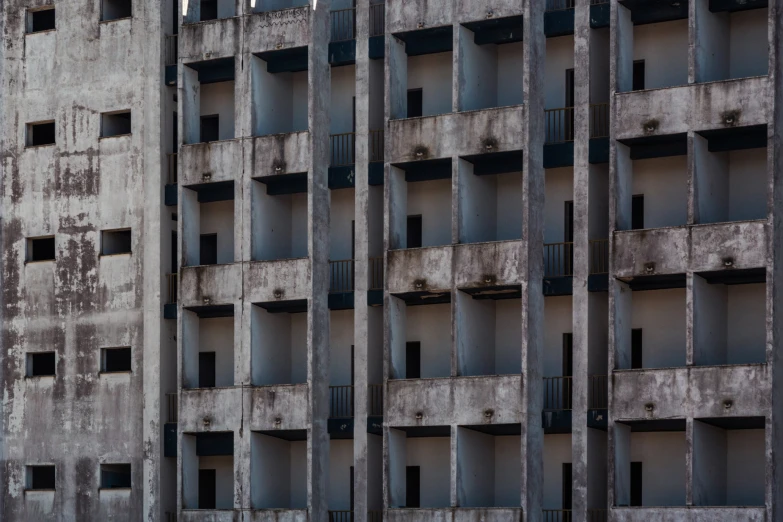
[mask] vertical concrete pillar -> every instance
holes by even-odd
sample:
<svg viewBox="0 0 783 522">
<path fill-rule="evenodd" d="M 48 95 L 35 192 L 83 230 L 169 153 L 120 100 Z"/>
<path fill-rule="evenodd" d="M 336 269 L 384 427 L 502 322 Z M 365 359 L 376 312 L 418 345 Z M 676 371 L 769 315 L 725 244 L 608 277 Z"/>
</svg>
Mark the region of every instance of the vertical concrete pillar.
<svg viewBox="0 0 783 522">
<path fill-rule="evenodd" d="M 692 504 L 696 506 L 719 506 L 726 505 L 727 495 L 727 433 L 725 429 L 694 420 L 692 424 L 692 437 L 688 440 L 689 444 L 688 450 L 691 454 L 692 474 L 691 486 L 692 492 Z"/>
<path fill-rule="evenodd" d="M 687 364 L 702 365 L 718 365 L 727 363 L 727 342 L 728 296 L 726 286 L 722 284 L 710 284 L 701 276 L 694 274 L 688 274 L 687 278 L 686 301 L 686 325 L 688 352 Z"/>
<path fill-rule="evenodd" d="M 688 224 L 725 222 L 729 220 L 729 164 L 727 152 L 710 152 L 708 146 L 708 140 L 697 133 L 689 132 L 688 137 L 688 181 L 689 187 Z"/>
<path fill-rule="evenodd" d="M 710 0 L 690 0 L 689 5 L 689 83 L 695 83 L 715 81 L 729 78 L 729 52 L 730 40 L 729 36 L 730 26 L 729 12 L 711 12 L 709 8 Z"/>
<path fill-rule="evenodd" d="M 329 237 L 330 209 L 328 182 L 329 148 L 329 107 L 331 79 L 328 57 L 328 46 L 330 38 L 330 14 L 331 0 L 318 0 L 317 4 L 311 1 L 310 28 L 311 39 L 308 50 L 308 124 L 311 155 L 308 179 L 308 241 L 311 266 L 311 289 L 307 320 L 307 366 L 311 423 L 308 432 L 307 466 L 309 519 L 314 522 L 327 522 L 328 514 L 329 440 L 327 425 L 329 410 L 329 340 L 330 336 L 328 300 L 329 280 Z"/>
<path fill-rule="evenodd" d="M 544 142 L 544 70 L 546 41 L 543 28 L 544 14 L 544 3 L 539 0 L 526 0 L 524 4 L 524 61 L 523 96 L 526 101 L 526 111 L 523 130 L 524 140 L 523 163 L 523 188 L 522 203 L 523 221 L 520 262 L 520 272 L 523 276 L 521 307 L 522 335 L 521 359 L 523 372 L 521 446 L 521 490 L 522 506 L 528 521 L 539 521 L 542 517 L 543 481 L 543 430 L 541 420 L 541 412 L 543 405 L 543 315 L 544 303 L 542 287 L 543 278 L 544 190 L 543 146 Z"/>
<path fill-rule="evenodd" d="M 611 2 L 610 21 L 611 32 L 610 47 L 610 86 L 611 93 L 632 91 L 633 83 L 633 52 L 634 30 L 630 9 L 616 2 Z"/>
<path fill-rule="evenodd" d="M 386 45 L 385 52 L 386 58 L 385 83 L 386 102 L 385 121 L 392 119 L 405 118 L 407 114 L 407 63 L 406 44 L 402 41 L 390 34 L 386 34 Z"/>
<path fill-rule="evenodd" d="M 234 85 L 234 138 L 241 138 L 253 135 L 252 128 L 252 102 L 253 98 L 251 90 L 253 88 L 251 80 L 252 74 L 252 61 L 253 55 L 244 51 L 234 57 L 234 76 L 235 80 Z M 243 23 L 240 27 L 244 27 Z"/>
<path fill-rule="evenodd" d="M 628 506 L 630 502 L 630 479 L 631 445 L 631 427 L 625 424 L 615 423 L 610 425 L 609 440 L 609 466 L 610 474 L 609 479 L 608 498 L 609 506 Z"/>
</svg>

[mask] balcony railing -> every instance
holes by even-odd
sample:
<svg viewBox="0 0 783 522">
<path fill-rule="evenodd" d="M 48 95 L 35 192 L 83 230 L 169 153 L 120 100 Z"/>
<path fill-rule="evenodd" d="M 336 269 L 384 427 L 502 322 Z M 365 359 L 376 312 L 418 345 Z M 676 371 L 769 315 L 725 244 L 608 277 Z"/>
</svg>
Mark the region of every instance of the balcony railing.
<svg viewBox="0 0 783 522">
<path fill-rule="evenodd" d="M 369 34 L 371 37 L 385 34 L 385 4 L 382 0 L 381 2 L 371 2 L 370 9 L 370 21 Z"/>
<path fill-rule="evenodd" d="M 567 510 L 563 509 L 559 510 L 548 510 L 544 509 L 543 512 L 543 522 L 572 522 L 572 514 L 571 510 Z"/>
<path fill-rule="evenodd" d="M 172 274 L 167 274 L 168 299 L 166 304 L 174 304 L 178 302 L 178 276 L 177 272 Z"/>
<path fill-rule="evenodd" d="M 384 287 L 384 259 L 381 257 L 369 258 L 369 269 L 370 275 L 369 290 L 382 290 Z"/>
<path fill-rule="evenodd" d="M 588 509 L 587 514 L 587 522 L 607 522 L 608 518 L 608 509 Z M 608 3 L 608 0 L 605 2 L 599 2 L 602 3 Z"/>
<path fill-rule="evenodd" d="M 168 66 L 172 65 L 176 65 L 178 60 L 178 35 L 174 34 L 175 35 L 166 35 L 165 40 L 165 65 Z"/>
<path fill-rule="evenodd" d="M 588 392 L 588 409 L 608 409 L 608 376 L 602 375 L 591 375 L 588 380 L 589 385 Z"/>
<path fill-rule="evenodd" d="M 383 416 L 383 389 L 382 385 L 369 384 L 368 411 L 368 415 L 373 416 Z"/>
<path fill-rule="evenodd" d="M 351 132 L 350 133 L 334 134 L 330 135 L 330 146 L 331 152 L 330 167 L 353 165 L 355 162 L 355 133 Z"/>
<path fill-rule="evenodd" d="M 609 0 L 591 0 L 591 5 L 606 4 L 607 4 L 611 1 Z"/>
<path fill-rule="evenodd" d="M 568 107 L 564 108 L 552 109 L 545 110 L 545 143 L 551 144 L 556 143 L 570 142 L 574 140 L 574 111 L 573 107 Z"/>
<path fill-rule="evenodd" d="M 166 393 L 168 409 L 168 423 L 178 423 L 178 393 Z"/>
<path fill-rule="evenodd" d="M 546 11 L 556 11 L 560 10 L 573 9 L 575 6 L 575 0 L 547 0 L 546 5 Z"/>
<path fill-rule="evenodd" d="M 609 137 L 609 103 L 590 104 L 590 138 Z"/>
<path fill-rule="evenodd" d="M 609 270 L 609 243 L 607 238 L 602 240 L 589 240 L 590 258 L 590 274 L 606 274 Z"/>
<path fill-rule="evenodd" d="M 177 522 L 177 514 L 174 512 L 165 512 L 165 521 L 168 522 Z"/>
<path fill-rule="evenodd" d="M 346 9 L 336 10 L 331 11 L 331 41 L 334 42 L 351 40 L 355 38 L 355 8 L 350 8 Z"/>
<path fill-rule="evenodd" d="M 330 386 L 330 418 L 349 418 L 354 416 L 353 409 L 353 386 L 347 385 L 349 386 Z"/>
<path fill-rule="evenodd" d="M 382 515 L 383 515 L 382 511 L 378 510 L 374 510 L 372 511 L 368 511 L 368 522 L 382 522 Z"/>
<path fill-rule="evenodd" d="M 562 377 L 546 377 L 543 379 L 544 383 L 544 410 L 552 411 L 567 410 L 572 410 L 572 377 L 568 376 Z"/>
<path fill-rule="evenodd" d="M 384 162 L 384 131 L 382 130 L 369 130 L 369 142 L 370 153 L 369 162 Z"/>
<path fill-rule="evenodd" d="M 168 173 L 168 184 L 176 184 L 178 181 L 177 153 L 167 153 Z"/>
<path fill-rule="evenodd" d="M 573 242 L 564 242 L 562 243 L 552 243 L 544 245 L 544 267 L 545 277 L 564 277 L 573 275 Z"/>
<path fill-rule="evenodd" d="M 330 293 L 337 293 L 352 292 L 354 289 L 354 260 L 349 260 L 329 261 L 330 271 Z"/>
<path fill-rule="evenodd" d="M 335 511 L 331 510 L 328 512 L 329 518 L 329 522 L 353 522 L 353 511 Z"/>
</svg>

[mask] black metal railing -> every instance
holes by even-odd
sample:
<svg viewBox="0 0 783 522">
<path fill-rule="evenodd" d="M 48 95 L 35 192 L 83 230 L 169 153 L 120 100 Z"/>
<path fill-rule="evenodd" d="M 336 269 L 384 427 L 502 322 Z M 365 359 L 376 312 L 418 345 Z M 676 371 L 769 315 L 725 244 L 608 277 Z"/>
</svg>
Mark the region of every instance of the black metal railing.
<svg viewBox="0 0 783 522">
<path fill-rule="evenodd" d="M 383 512 L 380 510 L 371 510 L 373 511 L 368 511 L 368 522 L 382 522 L 383 516 L 382 518 Z"/>
<path fill-rule="evenodd" d="M 168 184 L 176 184 L 178 181 L 178 171 L 177 160 L 178 156 L 177 153 L 167 153 L 168 175 Z"/>
<path fill-rule="evenodd" d="M 350 385 L 346 386 L 330 386 L 330 418 L 349 418 L 354 416 L 353 409 L 353 386 Z"/>
<path fill-rule="evenodd" d="M 556 143 L 569 142 L 574 140 L 574 107 L 564 107 L 566 108 L 549 109 L 545 110 L 545 143 Z"/>
<path fill-rule="evenodd" d="M 572 511 L 564 509 L 558 510 L 547 510 L 543 510 L 543 522 L 571 522 L 572 518 Z"/>
<path fill-rule="evenodd" d="M 370 6 L 370 21 L 369 34 L 371 37 L 385 34 L 385 4 L 382 0 L 381 2 L 372 2 Z"/>
<path fill-rule="evenodd" d="M 545 277 L 564 277 L 573 275 L 573 242 L 563 242 L 561 243 L 554 243 L 544 244 L 544 269 Z"/>
<path fill-rule="evenodd" d="M 178 393 L 166 393 L 168 409 L 168 423 L 178 423 Z"/>
<path fill-rule="evenodd" d="M 606 274 L 609 270 L 609 243 L 608 239 L 604 239 L 600 240 L 589 240 L 590 274 Z"/>
<path fill-rule="evenodd" d="M 173 512 L 165 512 L 165 518 L 166 522 L 177 522 L 177 514 Z"/>
<path fill-rule="evenodd" d="M 608 518 L 608 509 L 588 509 L 587 514 L 587 522 L 607 522 Z M 608 3 L 608 0 L 605 2 L 599 2 L 602 3 Z"/>
<path fill-rule="evenodd" d="M 384 131 L 382 130 L 369 130 L 369 162 L 384 162 Z"/>
<path fill-rule="evenodd" d="M 353 522 L 353 511 L 348 510 L 346 511 L 329 510 L 328 514 L 329 522 Z"/>
<path fill-rule="evenodd" d="M 588 409 L 608 409 L 608 376 L 602 375 L 591 375 L 588 379 Z"/>
<path fill-rule="evenodd" d="M 547 377 L 543 378 L 544 382 L 544 410 L 556 411 L 561 410 L 572 410 L 572 377 L 568 376 L 563 377 Z"/>
<path fill-rule="evenodd" d="M 383 257 L 375 257 L 369 259 L 369 271 L 370 275 L 369 288 L 371 290 L 382 290 L 384 287 L 384 261 Z"/>
<path fill-rule="evenodd" d="M 368 415 L 373 416 L 383 416 L 383 389 L 382 385 L 371 384 L 369 385 L 368 408 Z"/>
<path fill-rule="evenodd" d="M 611 1 L 609 0 L 591 0 L 591 5 L 606 4 L 607 4 Z"/>
<path fill-rule="evenodd" d="M 172 35 L 166 35 L 165 40 L 165 65 L 168 66 L 173 65 L 177 65 L 178 57 L 178 34 Z"/>
<path fill-rule="evenodd" d="M 174 304 L 178 302 L 178 273 L 166 274 L 167 279 L 168 295 L 167 304 Z"/>
<path fill-rule="evenodd" d="M 609 137 L 609 104 L 607 103 L 590 104 L 590 138 Z"/>
<path fill-rule="evenodd" d="M 334 42 L 351 40 L 355 38 L 355 8 L 350 8 L 346 9 L 336 10 L 331 11 L 331 41 Z"/>
<path fill-rule="evenodd" d="M 571 9 L 575 8 L 575 0 L 546 0 L 546 11 L 555 11 Z"/>
<path fill-rule="evenodd" d="M 355 133 L 351 132 L 349 133 L 334 134 L 330 135 L 330 147 L 331 151 L 330 162 L 330 166 L 340 166 L 353 165 L 355 162 Z"/>
<path fill-rule="evenodd" d="M 354 260 L 349 260 L 329 261 L 330 275 L 330 293 L 337 293 L 350 292 L 354 290 Z"/>
</svg>

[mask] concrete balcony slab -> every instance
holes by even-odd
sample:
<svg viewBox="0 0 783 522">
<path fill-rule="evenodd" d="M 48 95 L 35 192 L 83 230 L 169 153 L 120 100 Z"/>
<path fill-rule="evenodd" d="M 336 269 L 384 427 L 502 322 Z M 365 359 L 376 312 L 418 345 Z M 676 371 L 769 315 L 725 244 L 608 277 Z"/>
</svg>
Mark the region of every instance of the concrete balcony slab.
<svg viewBox="0 0 783 522">
<path fill-rule="evenodd" d="M 184 63 L 235 56 L 241 53 L 241 45 L 242 17 L 232 17 L 201 22 L 183 24 L 179 31 L 179 58 Z"/>
<path fill-rule="evenodd" d="M 186 307 L 192 307 L 209 305 L 232 304 L 242 297 L 242 267 L 240 262 L 230 264 L 183 267 L 180 272 L 179 278 L 181 306 Z"/>
<path fill-rule="evenodd" d="M 245 300 L 254 303 L 264 303 L 268 302 L 307 299 L 310 291 L 310 258 L 297 258 L 271 261 L 251 261 L 246 263 L 243 273 L 244 281 L 244 292 Z"/>
<path fill-rule="evenodd" d="M 179 415 L 178 419 L 180 431 L 187 433 L 222 432 L 238 430 L 241 425 L 242 399 L 242 387 L 223 387 L 215 388 L 181 389 L 179 396 Z M 208 423 L 203 422 L 208 417 Z"/>
<path fill-rule="evenodd" d="M 309 6 L 249 14 L 243 17 L 244 31 L 244 51 L 252 53 L 306 46 L 310 40 Z"/>
<path fill-rule="evenodd" d="M 387 285 L 390 293 L 426 292 L 431 291 L 451 291 L 453 277 L 452 266 L 453 247 L 450 245 L 444 246 L 394 250 L 388 252 Z"/>
<path fill-rule="evenodd" d="M 276 385 L 245 388 L 246 409 L 249 413 L 248 418 L 249 429 L 256 431 L 299 430 L 307 429 L 309 423 L 308 414 L 308 384 L 296 384 L 294 385 Z"/>
<path fill-rule="evenodd" d="M 478 288 L 490 286 L 520 285 L 522 277 L 519 264 L 522 242 L 517 240 L 454 245 L 455 271 L 454 278 L 457 288 Z"/>
<path fill-rule="evenodd" d="M 180 164 L 178 170 L 179 183 L 184 186 L 210 182 L 215 182 L 235 180 L 242 176 L 242 156 L 243 140 L 239 139 L 217 141 L 183 145 L 178 156 Z"/>
</svg>

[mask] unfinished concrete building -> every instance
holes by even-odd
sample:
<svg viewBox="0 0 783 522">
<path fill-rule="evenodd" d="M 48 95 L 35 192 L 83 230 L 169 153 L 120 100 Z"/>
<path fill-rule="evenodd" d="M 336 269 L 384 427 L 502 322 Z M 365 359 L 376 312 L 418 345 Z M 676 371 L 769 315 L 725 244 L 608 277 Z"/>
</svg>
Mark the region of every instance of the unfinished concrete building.
<svg viewBox="0 0 783 522">
<path fill-rule="evenodd" d="M 780 345 L 783 268 L 781 137 L 783 108 L 783 10 L 776 0 L 49 0 L 2 2 L 2 205 L 0 209 L 2 294 L 0 519 L 10 521 L 317 522 L 532 521 L 541 522 L 782 521 L 781 411 Z"/>
</svg>

